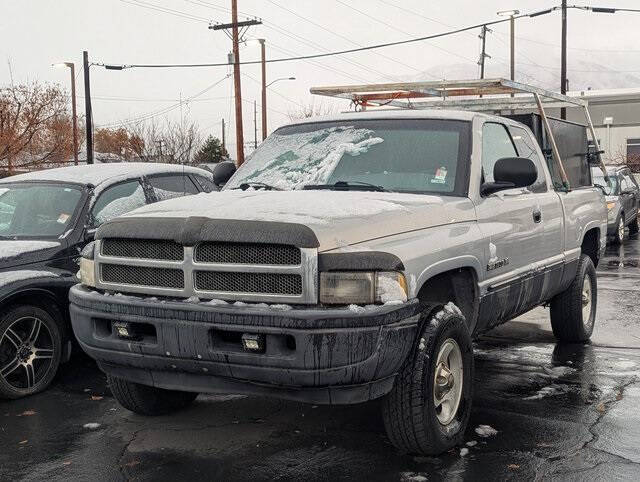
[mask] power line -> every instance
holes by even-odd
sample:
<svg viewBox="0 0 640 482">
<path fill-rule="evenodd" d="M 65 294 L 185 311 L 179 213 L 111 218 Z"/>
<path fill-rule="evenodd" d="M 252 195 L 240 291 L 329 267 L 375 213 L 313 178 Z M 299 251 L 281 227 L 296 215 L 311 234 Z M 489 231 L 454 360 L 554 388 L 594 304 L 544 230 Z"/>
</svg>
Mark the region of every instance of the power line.
<svg viewBox="0 0 640 482">
<path fill-rule="evenodd" d="M 348 42 L 361 48 L 363 45 L 356 42 L 352 39 L 322 25 L 312 20 L 307 18 L 288 8 L 279 4 L 272 0 L 266 0 L 275 6 L 288 12 L 298 18 L 316 27 Z M 421 70 L 391 57 L 378 52 L 373 52 L 377 55 L 381 57 L 418 72 L 421 72 Z"/>
<path fill-rule="evenodd" d="M 122 126 L 144 122 L 158 116 L 163 115 L 172 111 L 183 105 L 188 103 L 192 100 L 209 91 L 227 79 L 231 75 L 227 74 L 221 79 L 217 81 L 195 94 L 182 101 L 162 109 L 120 121 L 112 122 L 96 126 L 98 128 L 108 128 L 118 126 Z"/>
<path fill-rule="evenodd" d="M 272 22 L 263 20 L 263 25 L 283 35 L 303 44 L 326 51 L 325 47 L 297 34 L 282 28 Z M 345 77 L 355 79 L 359 81 L 363 81 L 363 78 L 357 78 L 351 74 L 337 69 L 330 66 L 324 66 L 318 63 L 313 63 L 313 65 L 324 70 L 330 70 L 339 73 Z M 218 7 L 217 5 L 199 0 L 184 0 L 189 3 L 203 7 L 218 10 L 228 10 L 223 7 Z M 369 72 L 376 72 L 375 70 L 370 67 L 350 59 L 340 59 L 352 65 Z M 269 45 L 273 47 L 278 47 L 270 41 Z M 387 76 L 385 73 L 377 72 L 380 75 Z"/>
<path fill-rule="evenodd" d="M 186 19 L 203 23 L 209 23 L 210 21 L 208 18 L 201 17 L 184 12 L 164 7 L 151 3 L 140 0 L 119 0 L 120 2 L 148 9 L 157 11 L 178 17 Z"/>
<path fill-rule="evenodd" d="M 340 0 L 333 0 L 338 3 L 378 23 L 405 35 L 411 36 L 411 34 L 399 28 L 394 25 L 387 22 L 379 19 Z M 456 53 L 447 49 L 431 44 L 430 46 L 443 51 L 447 53 L 471 62 L 475 63 L 475 60 Z"/>
<path fill-rule="evenodd" d="M 485 25 L 489 26 L 504 23 L 511 20 L 507 18 L 484 22 L 435 34 L 396 41 L 382 43 L 366 46 L 330 52 L 305 55 L 283 58 L 267 59 L 266 63 L 278 63 L 283 62 L 314 59 L 347 54 L 378 49 L 388 47 L 402 45 L 440 38 L 476 29 Z M 208 63 L 180 64 L 176 63 L 172 64 L 129 64 L 123 65 L 99 63 L 101 64 L 94 64 L 114 69 L 137 68 L 186 68 L 209 67 L 219 67 L 228 66 L 228 63 Z M 250 61 L 240 62 L 240 65 L 254 65 L 262 62 L 261 61 Z M 522 14 L 515 17 L 518 18 L 529 17 L 540 12 L 535 12 L 528 14 Z"/>
</svg>

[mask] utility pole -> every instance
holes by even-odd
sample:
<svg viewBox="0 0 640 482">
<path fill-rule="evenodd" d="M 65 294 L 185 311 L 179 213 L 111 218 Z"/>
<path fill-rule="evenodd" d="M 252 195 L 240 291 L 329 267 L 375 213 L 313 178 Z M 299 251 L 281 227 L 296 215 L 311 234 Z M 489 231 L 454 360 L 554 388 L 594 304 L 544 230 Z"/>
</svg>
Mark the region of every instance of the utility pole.
<svg viewBox="0 0 640 482">
<path fill-rule="evenodd" d="M 71 74 L 71 86 L 72 108 L 72 125 L 73 135 L 74 165 L 78 165 L 78 149 L 77 126 L 76 94 L 75 75 L 75 63 L 69 63 Z"/>
<path fill-rule="evenodd" d="M 241 86 L 240 67 L 239 44 L 241 37 L 249 26 L 261 24 L 262 22 L 256 19 L 246 21 L 238 22 L 238 15 L 237 0 L 232 0 L 231 4 L 232 22 L 229 24 L 222 24 L 210 25 L 209 28 L 215 30 L 226 30 L 231 29 L 232 33 L 231 37 L 233 46 L 234 87 L 235 95 L 235 113 L 236 135 L 237 165 L 239 167 L 244 163 L 244 143 L 243 124 L 242 107 Z M 244 28 L 241 34 L 239 28 Z"/>
<path fill-rule="evenodd" d="M 257 149 L 258 142 L 257 141 L 257 103 L 254 99 L 254 149 Z"/>
<path fill-rule="evenodd" d="M 223 117 L 222 122 L 222 144 L 223 150 L 226 150 L 226 146 L 225 131 L 225 121 Z"/>
<path fill-rule="evenodd" d="M 481 29 L 481 33 L 479 37 L 481 40 L 481 51 L 480 58 L 478 63 L 480 66 L 480 79 L 484 79 L 485 75 L 485 58 L 491 58 L 486 52 L 486 39 L 487 33 L 492 31 L 484 24 Z"/>
<path fill-rule="evenodd" d="M 561 61 L 561 94 L 566 94 L 567 88 L 567 0 L 562 0 L 562 4 L 561 8 L 562 12 L 562 38 Z M 566 119 L 566 108 L 561 108 L 561 119 Z"/>
<path fill-rule="evenodd" d="M 262 138 L 263 142 L 266 139 L 268 126 L 267 125 L 267 98 L 266 75 L 266 56 L 265 39 L 260 39 L 261 49 L 261 60 L 262 80 L 261 78 L 262 86 L 262 95 L 261 104 L 262 116 L 261 120 Z"/>
<path fill-rule="evenodd" d="M 85 118 L 86 128 L 86 164 L 94 164 L 93 139 L 93 131 L 92 110 L 90 88 L 90 80 L 88 55 L 88 51 L 83 51 L 84 88 L 85 92 L 85 112 L 86 120 Z"/>
</svg>

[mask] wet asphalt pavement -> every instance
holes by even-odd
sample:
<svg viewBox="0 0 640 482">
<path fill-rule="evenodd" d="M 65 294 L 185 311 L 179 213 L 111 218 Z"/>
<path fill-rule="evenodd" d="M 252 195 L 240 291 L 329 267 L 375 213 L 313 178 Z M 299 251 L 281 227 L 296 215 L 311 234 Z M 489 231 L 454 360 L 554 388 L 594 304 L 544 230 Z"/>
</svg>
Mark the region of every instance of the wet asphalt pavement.
<svg viewBox="0 0 640 482">
<path fill-rule="evenodd" d="M 89 359 L 79 354 L 63 368 L 52 390 L 27 399 L 0 403 L 0 480 L 197 480 L 331 480 L 340 479 L 397 480 L 486 479 L 640 480 L 640 262 L 640 239 L 630 239 L 622 246 L 609 248 L 599 267 L 598 317 L 591 344 L 557 345 L 551 333 L 547 310 L 540 308 L 495 330 L 477 342 L 474 408 L 465 440 L 469 451 L 458 448 L 438 458 L 400 456 L 386 439 L 377 402 L 345 407 L 313 406 L 258 397 L 231 396 L 200 396 L 193 406 L 177 415 L 155 418 L 137 416 L 120 407 L 111 396 L 103 376 Z M 486 424 L 498 431 L 494 436 L 480 437 L 474 429 Z M 100 424 L 91 430 L 84 424 Z"/>
</svg>

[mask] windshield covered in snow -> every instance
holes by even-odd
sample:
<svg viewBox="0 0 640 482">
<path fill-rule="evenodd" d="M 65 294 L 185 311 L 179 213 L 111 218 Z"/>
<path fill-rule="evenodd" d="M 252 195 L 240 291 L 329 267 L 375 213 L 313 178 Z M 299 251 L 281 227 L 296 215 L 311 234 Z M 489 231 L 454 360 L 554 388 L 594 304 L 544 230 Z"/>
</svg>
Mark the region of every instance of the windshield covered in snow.
<svg viewBox="0 0 640 482">
<path fill-rule="evenodd" d="M 81 188 L 74 185 L 55 183 L 21 182 L 13 184 L 4 184 L 0 190 L 0 238 L 20 239 L 25 238 L 58 238 L 68 230 L 78 206 L 82 193 Z"/>
<path fill-rule="evenodd" d="M 280 128 L 260 145 L 231 179 L 225 189 L 237 188 L 246 183 L 262 183 L 284 190 L 301 189 L 308 185 L 331 184 L 339 182 L 372 184 L 396 192 L 433 193 L 464 195 L 467 188 L 466 183 L 470 152 L 470 122 L 429 119 L 383 119 L 309 123 Z"/>
</svg>

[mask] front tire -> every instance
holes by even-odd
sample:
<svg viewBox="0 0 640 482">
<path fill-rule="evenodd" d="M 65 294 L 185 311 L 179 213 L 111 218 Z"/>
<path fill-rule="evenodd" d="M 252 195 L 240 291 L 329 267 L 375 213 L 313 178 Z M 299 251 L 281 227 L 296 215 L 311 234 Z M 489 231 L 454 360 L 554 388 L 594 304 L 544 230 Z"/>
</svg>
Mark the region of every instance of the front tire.
<svg viewBox="0 0 640 482">
<path fill-rule="evenodd" d="M 35 394 L 47 388 L 57 373 L 61 361 L 62 349 L 62 320 L 60 316 L 31 305 L 21 305 L 10 309 L 0 320 L 0 398 L 16 399 Z"/>
<path fill-rule="evenodd" d="M 638 234 L 640 226 L 639 225 L 638 216 L 636 216 L 632 222 L 633 223 L 629 224 L 629 231 L 630 235 L 633 235 Z"/>
<path fill-rule="evenodd" d="M 417 344 L 403 366 L 390 393 L 384 398 L 382 408 L 385 427 L 390 440 L 402 452 L 411 454 L 438 455 L 461 443 L 464 435 L 471 411 L 474 364 L 471 338 L 463 316 L 454 304 L 449 304 L 434 315 L 433 306 L 427 313 Z"/>
<path fill-rule="evenodd" d="M 590 338 L 594 328 L 597 303 L 597 280 L 595 268 L 590 257 L 582 253 L 578 263 L 576 275 L 570 286 L 563 292 L 555 296 L 552 300 L 550 306 L 551 323 L 554 335 L 560 342 L 585 342 Z"/>
<path fill-rule="evenodd" d="M 139 384 L 109 375 L 107 377 L 112 394 L 123 407 L 137 414 L 147 416 L 155 416 L 173 413 L 187 407 L 198 397 L 198 393 L 168 390 Z"/>
<path fill-rule="evenodd" d="M 620 215 L 616 225 L 616 230 L 614 234 L 614 238 L 613 239 L 615 244 L 622 244 L 624 241 L 625 228 L 624 221 L 624 213 L 620 213 Z"/>
</svg>

